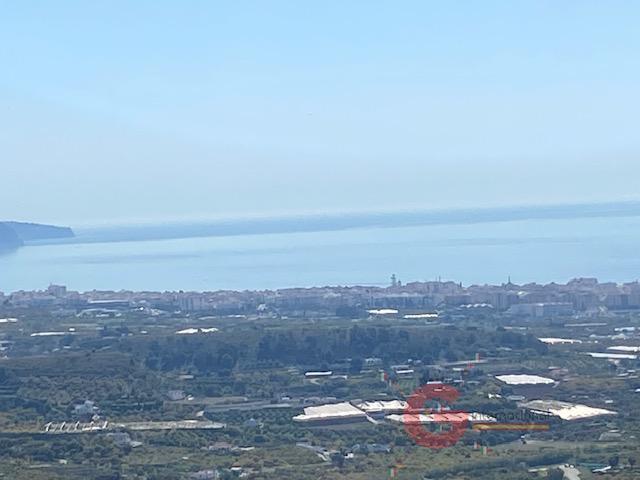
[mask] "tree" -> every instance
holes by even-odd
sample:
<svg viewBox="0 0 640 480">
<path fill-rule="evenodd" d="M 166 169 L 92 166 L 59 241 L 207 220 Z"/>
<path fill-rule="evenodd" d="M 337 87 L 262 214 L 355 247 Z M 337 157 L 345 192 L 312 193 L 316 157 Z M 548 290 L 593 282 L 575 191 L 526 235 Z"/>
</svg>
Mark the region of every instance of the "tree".
<svg viewBox="0 0 640 480">
<path fill-rule="evenodd" d="M 360 357 L 355 357 L 351 359 L 350 366 L 350 371 L 353 373 L 360 373 L 364 364 L 364 360 Z"/>
<path fill-rule="evenodd" d="M 5 368 L 0 368 L 0 385 L 12 383 L 14 380 L 14 376 Z"/>
<path fill-rule="evenodd" d="M 221 356 L 219 360 L 219 364 L 221 372 L 221 374 L 226 375 L 230 375 L 231 371 L 235 365 L 235 360 L 230 354 L 226 353 Z"/>
</svg>

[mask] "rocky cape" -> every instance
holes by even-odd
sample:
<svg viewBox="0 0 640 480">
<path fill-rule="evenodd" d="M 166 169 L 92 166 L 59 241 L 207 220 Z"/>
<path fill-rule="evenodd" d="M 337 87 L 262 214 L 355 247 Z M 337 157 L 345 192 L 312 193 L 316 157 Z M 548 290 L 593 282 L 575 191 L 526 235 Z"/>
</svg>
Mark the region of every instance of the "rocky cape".
<svg viewBox="0 0 640 480">
<path fill-rule="evenodd" d="M 69 238 L 76 236 L 71 228 L 41 224 L 7 221 L 0 221 L 0 250 L 12 250 L 24 245 L 26 243 L 33 241 L 54 239 Z"/>
</svg>

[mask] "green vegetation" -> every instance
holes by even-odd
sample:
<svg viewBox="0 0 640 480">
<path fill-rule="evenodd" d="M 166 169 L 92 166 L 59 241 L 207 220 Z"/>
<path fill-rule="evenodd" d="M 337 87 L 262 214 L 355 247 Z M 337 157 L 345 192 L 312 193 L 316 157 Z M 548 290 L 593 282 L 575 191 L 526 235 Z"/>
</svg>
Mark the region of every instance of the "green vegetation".
<svg viewBox="0 0 640 480">
<path fill-rule="evenodd" d="M 636 478 L 640 407 L 631 392 L 640 386 L 637 376 L 617 374 L 638 367 L 632 360 L 612 368 L 608 362 L 583 356 L 584 345 L 548 346 L 537 340 L 538 336 L 562 335 L 547 320 L 529 324 L 526 333 L 509 329 L 509 321 L 496 317 L 461 319 L 453 325 L 399 320 L 301 317 L 236 319 L 229 317 L 151 317 L 131 312 L 120 317 L 80 318 L 35 311 L 0 312 L 20 316 L 19 324 L 4 325 L 1 339 L 9 345 L 8 356 L 0 362 L 0 474 L 7 478 L 179 479 L 200 471 L 217 470 L 221 478 L 233 478 L 240 469 L 251 478 L 344 479 L 412 478 L 501 479 L 558 478 L 557 465 L 577 464 L 585 480 L 596 466 L 615 466 L 615 479 Z M 505 397 L 519 392 L 496 381 L 494 375 L 507 372 L 543 374 L 551 368 L 561 376 L 552 398 L 614 408 L 618 416 L 573 422 L 548 419 L 550 430 L 532 433 L 501 431 L 468 431 L 456 446 L 437 451 L 415 445 L 401 426 L 388 422 L 321 427 L 302 426 L 290 420 L 309 404 L 351 400 L 402 399 L 424 382 L 436 380 L 455 384 L 461 395 L 455 407 L 470 412 L 484 412 L 499 418 L 519 418 L 527 413 Z M 100 422 L 108 420 L 112 426 L 106 431 L 91 433 L 46 433 L 46 424 L 80 421 L 73 406 L 91 399 L 99 407 Z M 220 430 L 129 430 L 128 422 L 207 420 L 226 424 Z M 207 334 L 175 335 L 187 326 L 216 327 L 219 331 Z M 303 373 L 312 370 L 332 370 L 331 379 L 308 380 Z M 406 364 L 415 372 L 408 377 L 397 377 L 392 366 Z M 31 337 L 33 331 L 70 331 L 67 335 Z M 620 432 L 619 440 L 597 441 L 602 433 Z M 363 450 L 362 445 L 386 445 L 390 452 Z M 128 432 L 125 444 L 118 444 L 111 433 Z M 637 324 L 637 317 L 626 318 L 619 324 Z M 469 364 L 478 355 L 485 363 Z M 380 371 L 387 372 L 389 381 L 384 381 Z M 182 392 L 170 399 L 169 392 Z"/>
</svg>

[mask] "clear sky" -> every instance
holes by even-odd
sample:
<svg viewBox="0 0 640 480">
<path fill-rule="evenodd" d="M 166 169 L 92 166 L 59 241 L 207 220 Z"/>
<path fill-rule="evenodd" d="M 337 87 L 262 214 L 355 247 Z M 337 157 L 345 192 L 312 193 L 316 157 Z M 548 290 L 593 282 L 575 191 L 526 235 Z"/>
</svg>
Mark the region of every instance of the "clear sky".
<svg viewBox="0 0 640 480">
<path fill-rule="evenodd" d="M 78 224 L 125 220 L 293 212 L 481 206 L 638 198 L 640 167 L 640 28 L 640 2 L 608 0 L 490 1 L 380 1 L 334 0 L 312 1 L 197 1 L 179 0 L 38 1 L 21 0 L 3 3 L 0 24 L 0 218 Z"/>
</svg>

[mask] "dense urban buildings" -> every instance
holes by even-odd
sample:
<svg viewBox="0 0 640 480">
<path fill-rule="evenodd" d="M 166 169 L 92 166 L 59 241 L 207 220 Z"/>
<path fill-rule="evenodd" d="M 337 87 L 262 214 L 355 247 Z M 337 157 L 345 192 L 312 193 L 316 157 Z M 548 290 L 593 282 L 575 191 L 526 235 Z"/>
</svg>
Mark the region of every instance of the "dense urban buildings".
<svg viewBox="0 0 640 480">
<path fill-rule="evenodd" d="M 97 291 L 77 292 L 68 290 L 65 286 L 53 285 L 42 291 L 24 291 L 0 293 L 0 299 L 5 305 L 17 307 L 55 307 L 80 311 L 102 310 L 106 313 L 116 310 L 130 308 L 156 309 L 161 311 L 210 312 L 225 314 L 246 314 L 251 313 L 276 314 L 282 311 L 313 311 L 332 312 L 338 315 L 350 315 L 354 312 L 394 316 L 400 309 L 408 315 L 428 315 L 430 311 L 463 312 L 467 314 L 480 314 L 493 311 L 511 315 L 540 318 L 575 314 L 599 314 L 607 310 L 640 309 L 640 285 L 638 281 L 620 284 L 611 282 L 601 283 L 595 278 L 578 278 L 563 284 L 556 283 L 544 284 L 533 283 L 518 285 L 510 282 L 499 285 L 474 285 L 466 286 L 450 281 L 412 282 L 400 285 L 394 278 L 390 287 L 355 286 L 343 287 L 292 288 L 276 290 L 250 291 L 176 292 Z"/>
</svg>

